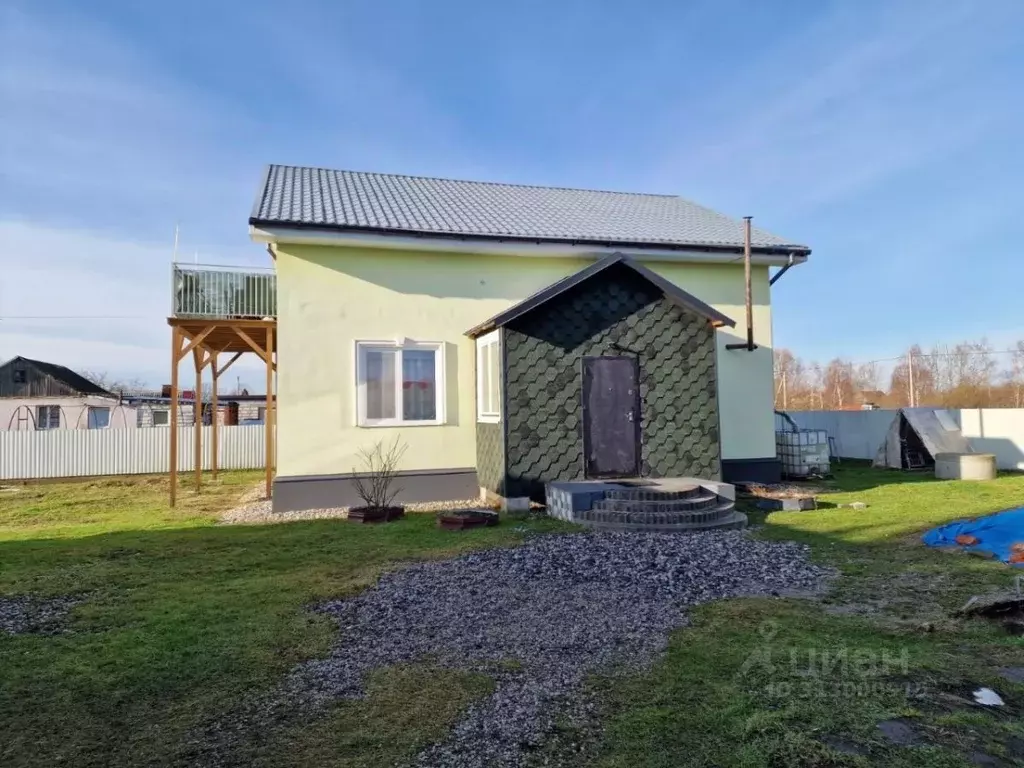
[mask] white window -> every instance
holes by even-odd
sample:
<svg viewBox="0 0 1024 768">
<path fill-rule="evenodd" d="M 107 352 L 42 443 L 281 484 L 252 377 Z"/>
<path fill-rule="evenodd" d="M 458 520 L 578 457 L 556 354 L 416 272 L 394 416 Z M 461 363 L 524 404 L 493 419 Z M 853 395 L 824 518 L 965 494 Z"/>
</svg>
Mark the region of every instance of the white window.
<svg viewBox="0 0 1024 768">
<path fill-rule="evenodd" d="M 110 407 L 90 407 L 88 408 L 87 423 L 87 429 L 101 429 L 109 427 L 110 423 Z"/>
<path fill-rule="evenodd" d="M 501 408 L 501 376 L 500 331 L 495 331 L 477 339 L 477 356 L 476 365 L 477 387 L 477 421 L 495 423 L 500 420 Z"/>
<path fill-rule="evenodd" d="M 360 426 L 435 425 L 444 423 L 444 359 L 443 344 L 406 341 L 400 343 L 376 342 L 357 342 L 357 422 Z"/>
<path fill-rule="evenodd" d="M 153 426 L 167 426 L 169 423 L 169 410 L 154 410 L 152 413 L 152 422 Z"/>
<path fill-rule="evenodd" d="M 56 405 L 44 405 L 36 407 L 36 430 L 60 429 L 60 407 Z"/>
</svg>

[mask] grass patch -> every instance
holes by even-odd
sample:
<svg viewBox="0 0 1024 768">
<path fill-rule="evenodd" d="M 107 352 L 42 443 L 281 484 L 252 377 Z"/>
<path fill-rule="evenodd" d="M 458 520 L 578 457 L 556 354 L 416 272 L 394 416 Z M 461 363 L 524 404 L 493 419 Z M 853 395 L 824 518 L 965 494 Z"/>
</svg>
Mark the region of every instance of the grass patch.
<svg viewBox="0 0 1024 768">
<path fill-rule="evenodd" d="M 665 657 L 647 672 L 627 679 L 594 679 L 605 730 L 593 734 L 566 727 L 562 743 L 535 755 L 557 765 L 649 766 L 963 766 L 974 751 L 1011 761 L 1024 759 L 1024 686 L 999 679 L 996 668 L 1024 664 L 1023 642 L 988 624 L 950 619 L 948 612 L 976 593 L 1010 585 L 1014 571 L 996 562 L 928 550 L 917 541 L 922 530 L 955 518 L 983 514 L 1024 504 L 1024 476 L 1005 476 L 988 483 L 943 482 L 844 464 L 825 503 L 867 502 L 864 511 L 827 506 L 812 512 L 770 514 L 759 536 L 806 542 L 815 558 L 843 574 L 825 600 L 753 599 L 713 603 L 693 611 L 693 626 L 675 633 Z M 260 479 L 256 473 L 226 473 L 197 496 L 183 481 L 176 510 L 166 507 L 166 480 L 145 478 L 31 486 L 0 495 L 0 594 L 85 595 L 72 612 L 71 633 L 49 637 L 0 635 L 0 766 L 188 764 L 187 736 L 195 727 L 236 709 L 248 696 L 276 685 L 296 663 L 326 653 L 336 633 L 329 621 L 304 610 L 311 602 L 359 591 L 395 563 L 517 543 L 519 524 L 537 530 L 563 530 L 555 521 L 531 521 L 456 533 L 436 530 L 432 515 L 416 515 L 379 527 L 329 520 L 258 526 L 215 526 L 216 515 Z M 258 734 L 239 757 L 248 765 L 400 765 L 428 743 L 442 737 L 469 704 L 492 689 L 489 676 L 438 669 L 423 663 L 376 671 L 367 682 L 367 698 L 339 703 L 322 716 Z M 921 745 L 900 748 L 882 739 L 877 723 L 895 717 L 912 724 Z M 1008 703 L 1004 712 L 972 707 L 970 691 L 981 684 L 995 688 Z"/>
<path fill-rule="evenodd" d="M 251 764 L 255 766 L 333 766 L 348 768 L 375 768 L 382 765 L 394 765 L 410 759 L 423 747 L 443 739 L 469 703 L 493 691 L 493 681 L 484 675 L 418 665 L 404 665 L 376 671 L 369 676 L 366 701 L 340 703 L 327 716 L 279 735 L 269 744 L 259 745 L 254 749 Z"/>
<path fill-rule="evenodd" d="M 1024 654 L 1023 642 L 986 623 L 953 621 L 948 614 L 973 594 L 1009 586 L 1015 572 L 1000 563 L 926 549 L 917 538 L 927 528 L 957 518 L 984 514 L 1024 504 L 1024 477 L 1009 474 L 989 483 L 939 482 L 922 476 L 845 466 L 838 471 L 835 492 L 821 498 L 831 505 L 813 512 L 771 513 L 759 535 L 810 544 L 814 558 L 842 572 L 824 604 L 800 600 L 736 600 L 703 606 L 693 613 L 693 626 L 674 634 L 667 656 L 648 672 L 627 680 L 594 680 L 605 707 L 605 735 L 598 737 L 597 758 L 586 763 L 607 766 L 732 766 L 743 768 L 786 766 L 966 766 L 971 753 L 980 752 L 1005 760 L 1022 759 L 1024 687 L 999 679 L 994 668 Z M 896 746 L 883 739 L 877 727 L 881 720 L 906 717 L 921 738 L 918 746 Z M 970 692 L 980 684 L 999 690 L 1008 705 L 1002 712 L 973 707 Z M 830 506 L 855 501 L 868 503 L 868 509 L 854 510 Z M 834 749 L 836 743 L 864 754 Z"/>
<path fill-rule="evenodd" d="M 183 737 L 196 725 L 234 708 L 245 696 L 276 684 L 297 662 L 326 653 L 335 631 L 331 623 L 304 610 L 309 603 L 365 589 L 383 569 L 402 561 L 447 556 L 473 548 L 513 544 L 521 538 L 512 525 L 454 533 L 436 530 L 433 515 L 410 515 L 404 520 L 380 526 L 361 526 L 336 519 L 261 526 L 215 526 L 216 516 L 259 479 L 256 473 L 226 473 L 196 496 L 183 482 L 177 509 L 168 508 L 166 480 L 146 479 L 36 485 L 0 495 L 0 595 L 85 595 L 88 599 L 72 610 L 71 633 L 50 637 L 0 635 L 0 764 L 7 766 L 50 765 L 148 765 L 180 762 Z M 430 687 L 419 672 L 405 671 L 379 679 L 369 700 L 346 705 L 344 723 L 364 723 L 353 730 L 311 723 L 304 740 L 292 734 L 290 754 L 277 753 L 281 764 L 290 764 L 300 752 L 351 754 L 350 765 L 384 764 L 449 721 L 452 713 L 480 691 L 479 681 L 435 675 Z M 358 738 L 358 732 L 369 732 L 374 710 L 390 701 L 405 735 L 380 742 Z M 408 712 L 426 714 L 433 707 L 435 726 L 410 727 Z M 538 529 L 558 529 L 553 520 L 518 523 Z"/>
</svg>

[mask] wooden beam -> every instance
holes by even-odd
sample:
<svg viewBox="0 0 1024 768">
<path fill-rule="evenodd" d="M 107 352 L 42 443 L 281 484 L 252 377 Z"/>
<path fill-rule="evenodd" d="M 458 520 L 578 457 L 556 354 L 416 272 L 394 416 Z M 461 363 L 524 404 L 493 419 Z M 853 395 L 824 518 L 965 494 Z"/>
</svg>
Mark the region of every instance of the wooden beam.
<svg viewBox="0 0 1024 768">
<path fill-rule="evenodd" d="M 202 381 L 202 368 L 200 355 L 201 349 L 194 349 L 193 354 L 195 370 L 194 415 L 194 464 L 196 491 L 199 492 L 201 487 L 202 467 L 202 401 L 201 397 Z"/>
<path fill-rule="evenodd" d="M 210 326 L 191 338 L 188 344 L 181 351 L 179 360 L 185 356 L 190 351 L 194 351 L 194 348 L 201 344 L 204 339 L 214 330 L 214 326 Z"/>
<path fill-rule="evenodd" d="M 217 365 L 217 353 L 211 353 L 210 358 L 212 373 L 211 412 L 212 439 L 211 446 L 211 462 L 212 478 L 216 481 L 218 470 L 218 449 L 219 445 L 218 436 L 218 383 L 219 373 Z"/>
<path fill-rule="evenodd" d="M 274 421 L 273 406 L 274 402 L 273 391 L 273 368 L 272 364 L 273 336 L 273 328 L 269 326 L 266 330 L 266 345 L 267 355 L 264 359 L 266 366 L 266 400 L 264 424 L 265 430 L 265 490 L 266 498 L 270 500 L 272 493 L 273 455 L 274 441 L 273 437 Z"/>
<path fill-rule="evenodd" d="M 271 363 L 265 350 L 261 347 L 247 334 L 240 327 L 234 327 L 235 332 L 251 347 L 253 351 L 257 353 L 262 360 L 269 366 Z M 267 335 L 268 343 L 272 343 L 272 326 L 267 326 Z"/>
<path fill-rule="evenodd" d="M 227 363 L 218 369 L 216 369 L 217 375 L 223 374 L 231 365 L 241 357 L 244 353 L 240 351 L 235 353 Z"/>
<path fill-rule="evenodd" d="M 170 436 L 169 470 L 170 488 L 170 506 L 174 508 L 176 501 L 177 476 L 178 464 L 178 365 L 180 360 L 181 334 L 177 327 L 172 327 L 172 336 L 171 397 L 169 418 Z"/>
</svg>

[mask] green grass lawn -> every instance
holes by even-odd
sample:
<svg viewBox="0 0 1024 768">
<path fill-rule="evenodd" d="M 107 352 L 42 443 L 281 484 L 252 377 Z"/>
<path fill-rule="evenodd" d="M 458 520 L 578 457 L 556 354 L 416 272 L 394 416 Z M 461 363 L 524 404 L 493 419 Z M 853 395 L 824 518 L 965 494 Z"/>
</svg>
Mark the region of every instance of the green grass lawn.
<svg viewBox="0 0 1024 768">
<path fill-rule="evenodd" d="M 0 634 L 0 766 L 187 764 L 183 740 L 191 729 L 236 706 L 246 692 L 271 687 L 299 661 L 326 653 L 335 630 L 329 622 L 304 610 L 311 602 L 364 589 L 383 568 L 400 561 L 446 556 L 471 548 L 514 543 L 520 538 L 510 525 L 454 534 L 437 530 L 431 515 L 417 515 L 380 527 L 329 520 L 258 526 L 214 526 L 216 514 L 259 480 L 255 473 L 226 473 L 197 496 L 183 481 L 176 510 L 167 508 L 167 480 L 154 478 L 24 486 L 18 491 L 0 493 L 0 595 L 83 595 L 88 598 L 73 611 L 73 633 L 50 637 Z M 444 733 L 466 703 L 489 684 L 475 676 L 411 667 L 379 673 L 371 683 L 369 700 L 347 707 L 347 716 L 312 725 L 305 734 L 288 734 L 289 752 L 279 754 L 281 764 L 290 764 L 302 753 L 314 763 L 367 766 L 389 764 Z M 392 711 L 397 700 L 397 716 L 379 717 L 381 708 Z M 556 528 L 555 522 L 539 521 L 532 528 Z"/>
<path fill-rule="evenodd" d="M 972 594 L 1010 584 L 1013 571 L 999 563 L 927 550 L 917 542 L 919 533 L 937 523 L 1024 504 L 1024 476 L 1007 476 L 988 483 L 949 483 L 844 465 L 827 502 L 866 501 L 867 510 L 831 508 L 769 516 L 760 535 L 808 543 L 816 559 L 842 572 L 825 599 L 750 599 L 711 604 L 693 612 L 693 626 L 674 633 L 668 652 L 651 670 L 629 678 L 593 679 L 603 713 L 603 731 L 560 734 L 538 757 L 556 755 L 556 764 L 623 766 L 719 766 L 964 765 L 973 751 L 1005 761 L 1024 745 L 1024 689 L 995 676 L 998 665 L 1024 666 L 1024 645 L 996 626 L 950 619 L 948 613 Z M 227 473 L 197 496 L 183 483 L 176 510 L 166 507 L 166 480 L 146 479 L 27 486 L 0 496 L 0 595 L 84 595 L 72 614 L 72 633 L 49 637 L 0 635 L 0 765 L 189 765 L 188 736 L 193 729 L 238 706 L 247 694 L 274 686 L 297 662 L 326 653 L 335 632 L 329 622 L 304 610 L 315 600 L 357 592 L 393 563 L 518 542 L 514 525 L 453 534 L 436 530 L 429 514 L 378 527 L 330 520 L 259 526 L 214 526 L 216 514 L 259 480 L 256 473 Z M 368 682 L 368 698 L 343 704 L 323 718 L 284 729 L 247 758 L 257 765 L 393 766 L 445 732 L 468 703 L 490 690 L 487 676 L 437 670 L 426 663 L 379 671 Z M 888 746 L 876 736 L 877 721 L 901 715 L 917 725 L 925 746 L 903 749 Z M 982 711 L 961 700 L 978 683 L 994 686 L 1008 702 L 1004 712 Z M 837 753 L 825 743 L 840 738 L 870 752 L 862 756 Z M 562 749 L 572 735 L 586 742 L 583 753 Z M 542 530 L 561 527 L 542 520 L 527 525 Z"/>
<path fill-rule="evenodd" d="M 665 659 L 647 672 L 628 681 L 595 680 L 605 706 L 605 733 L 584 763 L 611 766 L 735 766 L 765 768 L 777 766 L 968 766 L 988 755 L 994 765 L 1024 764 L 1024 687 L 996 676 L 999 666 L 1024 666 L 1024 641 L 987 622 L 954 620 L 949 615 L 972 595 L 1010 586 L 1017 571 L 997 562 L 931 550 L 920 544 L 919 533 L 944 522 L 1024 505 L 1024 476 L 1008 475 L 991 482 L 939 482 L 927 477 L 847 465 L 838 469 L 834 493 L 821 497 L 828 507 L 812 512 L 770 514 L 760 536 L 808 543 L 816 560 L 842 572 L 823 602 L 796 599 L 738 600 L 707 605 L 694 612 L 692 627 L 675 633 Z M 903 716 L 918 729 L 921 746 L 895 748 L 878 735 L 878 722 Z M 1009 705 L 999 712 L 970 705 L 971 692 L 980 685 L 992 686 Z M 870 507 L 860 511 L 831 505 L 862 500 Z M 825 743 L 834 741 L 865 754 L 836 751 Z"/>
</svg>

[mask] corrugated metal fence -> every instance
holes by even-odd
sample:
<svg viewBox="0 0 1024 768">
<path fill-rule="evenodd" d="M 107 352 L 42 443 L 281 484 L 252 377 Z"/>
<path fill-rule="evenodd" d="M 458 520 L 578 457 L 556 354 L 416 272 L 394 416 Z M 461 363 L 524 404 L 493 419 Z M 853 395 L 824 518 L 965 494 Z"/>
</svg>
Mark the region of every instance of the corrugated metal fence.
<svg viewBox="0 0 1024 768">
<path fill-rule="evenodd" d="M 989 409 L 943 409 L 960 429 L 974 451 L 995 454 L 998 468 L 1008 470 L 1024 470 L 1024 409 L 993 408 Z M 837 455 L 845 458 L 874 459 L 897 410 L 864 410 L 859 411 L 787 411 L 788 416 L 802 429 L 825 430 L 834 441 L 834 450 Z M 777 416 L 776 429 L 790 429 L 783 419 Z"/>
<path fill-rule="evenodd" d="M 20 431 L 0 431 L 0 480 L 19 480 L 109 475 L 160 473 L 169 471 L 170 441 L 169 428 L 143 428 L 139 429 Z M 224 469 L 254 469 L 265 467 L 265 425 L 218 427 L 218 467 Z M 178 446 L 179 471 L 193 470 L 193 427 L 179 427 Z M 203 428 L 203 469 L 211 469 L 212 426 Z"/>
<path fill-rule="evenodd" d="M 787 414 L 801 429 L 824 430 L 834 442 L 832 448 L 837 455 L 846 458 L 873 459 L 896 413 L 894 410 L 862 410 L 858 411 L 788 411 Z M 776 430 L 790 428 L 777 417 L 776 422 Z"/>
</svg>

